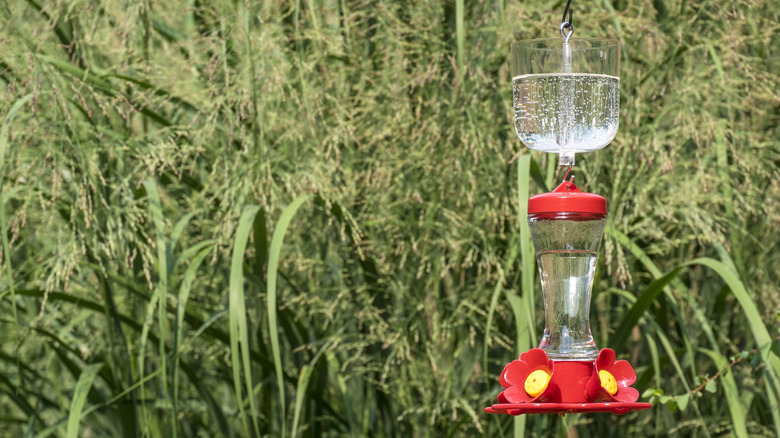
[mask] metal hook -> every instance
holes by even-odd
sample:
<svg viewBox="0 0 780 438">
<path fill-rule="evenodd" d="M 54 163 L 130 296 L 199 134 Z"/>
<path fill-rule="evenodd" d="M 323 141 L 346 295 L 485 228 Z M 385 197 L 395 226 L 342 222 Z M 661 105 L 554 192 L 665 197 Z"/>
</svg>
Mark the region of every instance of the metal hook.
<svg viewBox="0 0 780 438">
<path fill-rule="evenodd" d="M 574 29 L 572 25 L 571 26 L 568 22 L 564 22 L 560 25 L 559 29 L 562 37 L 564 37 L 567 42 L 571 38 Z M 567 33 L 564 30 L 568 28 L 569 29 Z"/>
</svg>

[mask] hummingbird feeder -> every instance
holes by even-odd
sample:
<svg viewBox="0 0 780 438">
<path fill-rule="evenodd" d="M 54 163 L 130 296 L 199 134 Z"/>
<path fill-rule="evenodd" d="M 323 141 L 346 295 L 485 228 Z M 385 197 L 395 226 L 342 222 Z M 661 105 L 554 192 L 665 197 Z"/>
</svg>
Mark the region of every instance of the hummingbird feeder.
<svg viewBox="0 0 780 438">
<path fill-rule="evenodd" d="M 515 131 L 522 142 L 531 149 L 559 154 L 559 165 L 567 169 L 561 184 L 551 192 L 530 197 L 528 204 L 528 220 L 540 274 L 545 310 L 545 327 L 539 347 L 527 351 L 505 366 L 498 380 L 504 389 L 498 396 L 498 403 L 484 410 L 489 413 L 520 414 L 611 412 L 617 414 L 650 408 L 651 403 L 638 403 L 639 392 L 630 386 L 636 381 L 636 373 L 626 360 L 617 360 L 614 350 L 597 348 L 590 330 L 589 316 L 590 302 L 600 243 L 607 215 L 606 199 L 596 194 L 582 192 L 568 176 L 575 161 L 575 153 L 597 150 L 609 144 L 616 135 L 619 115 L 619 42 L 611 39 L 572 38 L 573 30 L 569 0 L 559 30 L 562 38 L 519 41 L 512 44 L 512 65 Z"/>
</svg>

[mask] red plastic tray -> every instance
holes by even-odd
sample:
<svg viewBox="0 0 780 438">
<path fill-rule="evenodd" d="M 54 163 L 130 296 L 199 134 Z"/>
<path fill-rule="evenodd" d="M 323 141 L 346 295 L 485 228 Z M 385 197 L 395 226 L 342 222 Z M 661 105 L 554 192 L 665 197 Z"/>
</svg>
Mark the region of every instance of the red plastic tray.
<svg viewBox="0 0 780 438">
<path fill-rule="evenodd" d="M 485 409 L 486 413 L 517 415 L 526 414 L 544 414 L 589 413 L 593 413 L 610 412 L 618 415 L 622 415 L 630 411 L 643 410 L 653 406 L 649 403 L 645 403 L 635 402 L 631 403 L 609 402 L 601 402 L 599 403 L 532 403 L 496 404 Z"/>
</svg>

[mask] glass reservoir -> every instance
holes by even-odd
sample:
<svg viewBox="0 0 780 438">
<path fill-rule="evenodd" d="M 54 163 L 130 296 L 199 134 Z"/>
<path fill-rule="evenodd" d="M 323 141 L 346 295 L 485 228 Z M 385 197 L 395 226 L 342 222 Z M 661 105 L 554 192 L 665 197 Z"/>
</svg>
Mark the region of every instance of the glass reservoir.
<svg viewBox="0 0 780 438">
<path fill-rule="evenodd" d="M 544 298 L 545 316 L 545 328 L 539 348 L 545 350 L 549 358 L 555 360 L 594 360 L 599 352 L 590 330 L 589 313 L 594 276 L 600 243 L 606 219 L 606 200 L 601 196 L 582 192 L 571 182 L 564 182 L 551 193 L 541 194 L 530 198 L 528 221 L 534 245 Z"/>
<path fill-rule="evenodd" d="M 601 149 L 610 143 L 617 133 L 619 114 L 619 44 L 618 40 L 585 38 L 569 39 L 554 38 L 519 41 L 512 44 L 513 106 L 515 132 L 522 142 L 531 149 L 559 154 L 559 165 L 574 165 L 574 153 Z"/>
</svg>

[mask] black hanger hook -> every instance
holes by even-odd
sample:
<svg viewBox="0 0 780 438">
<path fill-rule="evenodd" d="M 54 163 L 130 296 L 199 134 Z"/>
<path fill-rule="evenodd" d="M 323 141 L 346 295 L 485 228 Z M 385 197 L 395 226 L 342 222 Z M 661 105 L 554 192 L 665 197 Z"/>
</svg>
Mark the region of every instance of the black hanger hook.
<svg viewBox="0 0 780 438">
<path fill-rule="evenodd" d="M 570 9 L 571 1 L 573 0 L 568 0 L 568 1 L 564 10 L 561 22 L 564 24 L 563 26 L 564 30 L 566 28 L 572 27 L 572 10 Z M 568 11 L 569 18 L 566 22 L 566 17 Z"/>
</svg>

